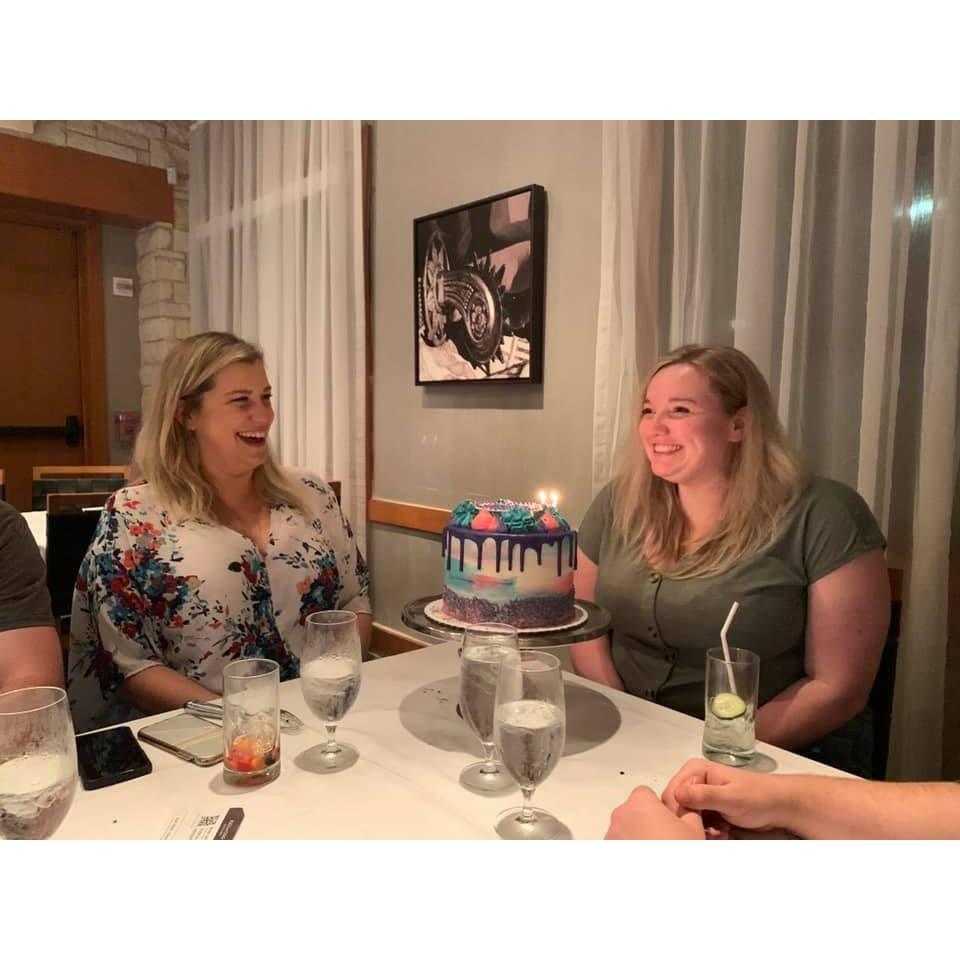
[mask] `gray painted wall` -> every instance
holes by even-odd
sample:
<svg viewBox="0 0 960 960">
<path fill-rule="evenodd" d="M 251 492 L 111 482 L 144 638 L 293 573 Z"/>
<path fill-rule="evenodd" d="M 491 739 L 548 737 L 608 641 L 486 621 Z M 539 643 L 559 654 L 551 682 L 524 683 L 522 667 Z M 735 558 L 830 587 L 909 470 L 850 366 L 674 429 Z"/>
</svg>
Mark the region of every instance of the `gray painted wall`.
<svg viewBox="0 0 960 960">
<path fill-rule="evenodd" d="M 135 285 L 135 296 L 130 298 L 114 296 L 111 282 L 114 276 L 137 279 L 136 229 L 105 225 L 102 229 L 102 257 L 104 292 L 108 423 L 111 464 L 128 464 L 132 455 L 132 447 L 117 440 L 113 418 L 115 413 L 121 411 L 141 411 L 141 387 L 139 378 L 140 352 L 137 290 Z"/>
<path fill-rule="evenodd" d="M 376 122 L 373 132 L 373 179 L 374 497 L 448 508 L 470 494 L 528 499 L 543 487 L 560 492 L 560 510 L 576 525 L 589 505 L 595 334 L 599 289 L 601 123 L 597 122 L 396 122 Z M 541 386 L 519 384 L 419 386 L 414 385 L 414 319 L 412 293 L 412 219 L 531 183 L 543 185 L 547 195 L 547 228 L 544 381 Z M 367 535 L 376 621 L 401 630 L 400 609 L 410 599 L 440 591 L 442 583 L 439 538 L 372 524 Z"/>
</svg>

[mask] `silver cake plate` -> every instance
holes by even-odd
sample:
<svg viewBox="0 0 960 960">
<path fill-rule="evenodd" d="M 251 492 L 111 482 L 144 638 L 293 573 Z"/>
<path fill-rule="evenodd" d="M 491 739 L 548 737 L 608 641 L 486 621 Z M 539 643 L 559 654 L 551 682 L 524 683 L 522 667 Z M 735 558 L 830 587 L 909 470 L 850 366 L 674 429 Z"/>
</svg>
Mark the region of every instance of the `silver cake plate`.
<svg viewBox="0 0 960 960">
<path fill-rule="evenodd" d="M 477 629 L 481 624 L 463 621 L 450 616 L 442 611 L 442 597 L 425 604 L 423 611 L 430 620 L 443 625 L 463 629 Z M 577 627 L 588 619 L 589 613 L 576 602 L 574 605 L 575 615 L 574 619 L 564 624 L 539 627 L 520 627 L 516 628 L 520 635 L 552 632 Z"/>
</svg>

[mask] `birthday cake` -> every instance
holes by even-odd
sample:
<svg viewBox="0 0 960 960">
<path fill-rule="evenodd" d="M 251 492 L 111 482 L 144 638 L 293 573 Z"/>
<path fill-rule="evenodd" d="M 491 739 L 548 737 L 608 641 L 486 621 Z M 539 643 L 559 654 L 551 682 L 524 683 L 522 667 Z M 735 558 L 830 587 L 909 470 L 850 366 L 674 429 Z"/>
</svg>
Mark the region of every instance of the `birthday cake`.
<svg viewBox="0 0 960 960">
<path fill-rule="evenodd" d="M 573 575 L 576 567 L 577 534 L 554 507 L 532 502 L 526 503 L 498 499 L 491 501 L 464 500 L 455 507 L 443 532 L 444 584 L 441 609 L 448 616 L 467 623 L 490 622 L 508 623 L 518 628 L 559 627 L 575 620 Z"/>
</svg>

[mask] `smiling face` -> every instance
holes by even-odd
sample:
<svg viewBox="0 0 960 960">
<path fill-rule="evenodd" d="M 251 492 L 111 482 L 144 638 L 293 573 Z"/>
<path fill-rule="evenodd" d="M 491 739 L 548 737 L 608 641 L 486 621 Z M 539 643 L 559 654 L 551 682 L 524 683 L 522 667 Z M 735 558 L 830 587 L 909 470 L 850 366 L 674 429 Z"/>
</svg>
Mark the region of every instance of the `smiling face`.
<svg viewBox="0 0 960 960">
<path fill-rule="evenodd" d="M 653 376 L 647 390 L 638 429 L 652 472 L 666 481 L 688 486 L 725 482 L 733 444 L 742 441 L 742 416 L 728 414 L 706 375 L 693 365 L 678 363 L 663 368 Z"/>
<path fill-rule="evenodd" d="M 266 375 L 262 361 L 249 362 L 237 361 L 223 368 L 215 377 L 211 389 L 201 395 L 199 407 L 185 416 L 184 425 L 196 435 L 202 467 L 207 474 L 234 476 L 249 473 L 265 462 L 267 455 L 267 436 L 274 419 L 271 398 L 272 389 Z"/>
</svg>

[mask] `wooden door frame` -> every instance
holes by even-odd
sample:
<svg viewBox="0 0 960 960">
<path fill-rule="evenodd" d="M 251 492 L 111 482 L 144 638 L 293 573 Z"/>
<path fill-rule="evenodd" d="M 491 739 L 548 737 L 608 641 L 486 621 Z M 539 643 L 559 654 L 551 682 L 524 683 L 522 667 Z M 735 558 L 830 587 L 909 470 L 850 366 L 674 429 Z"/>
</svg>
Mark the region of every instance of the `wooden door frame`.
<svg viewBox="0 0 960 960">
<path fill-rule="evenodd" d="M 141 227 L 154 222 L 175 222 L 174 188 L 167 181 L 167 171 L 82 150 L 0 134 L 0 194 L 31 206 L 37 203 L 67 207 L 71 213 L 93 211 L 100 221 L 135 227 Z"/>
<path fill-rule="evenodd" d="M 101 226 L 104 222 L 140 228 L 155 222 L 173 223 L 175 219 L 174 192 L 164 170 L 26 138 L 0 135 L 0 216 L 11 221 L 71 230 L 75 234 L 77 249 L 82 415 L 84 427 L 83 452 L 85 463 L 107 463 L 109 459 Z"/>
<path fill-rule="evenodd" d="M 109 458 L 109 443 L 107 419 L 107 401 L 101 225 L 95 214 L 68 213 L 60 209 L 52 210 L 45 203 L 9 203 L 0 197 L 0 220 L 27 225 L 66 230 L 74 236 L 77 258 L 78 304 L 78 324 L 81 376 L 81 414 L 83 426 L 83 462 L 90 464 L 106 464 Z"/>
</svg>

